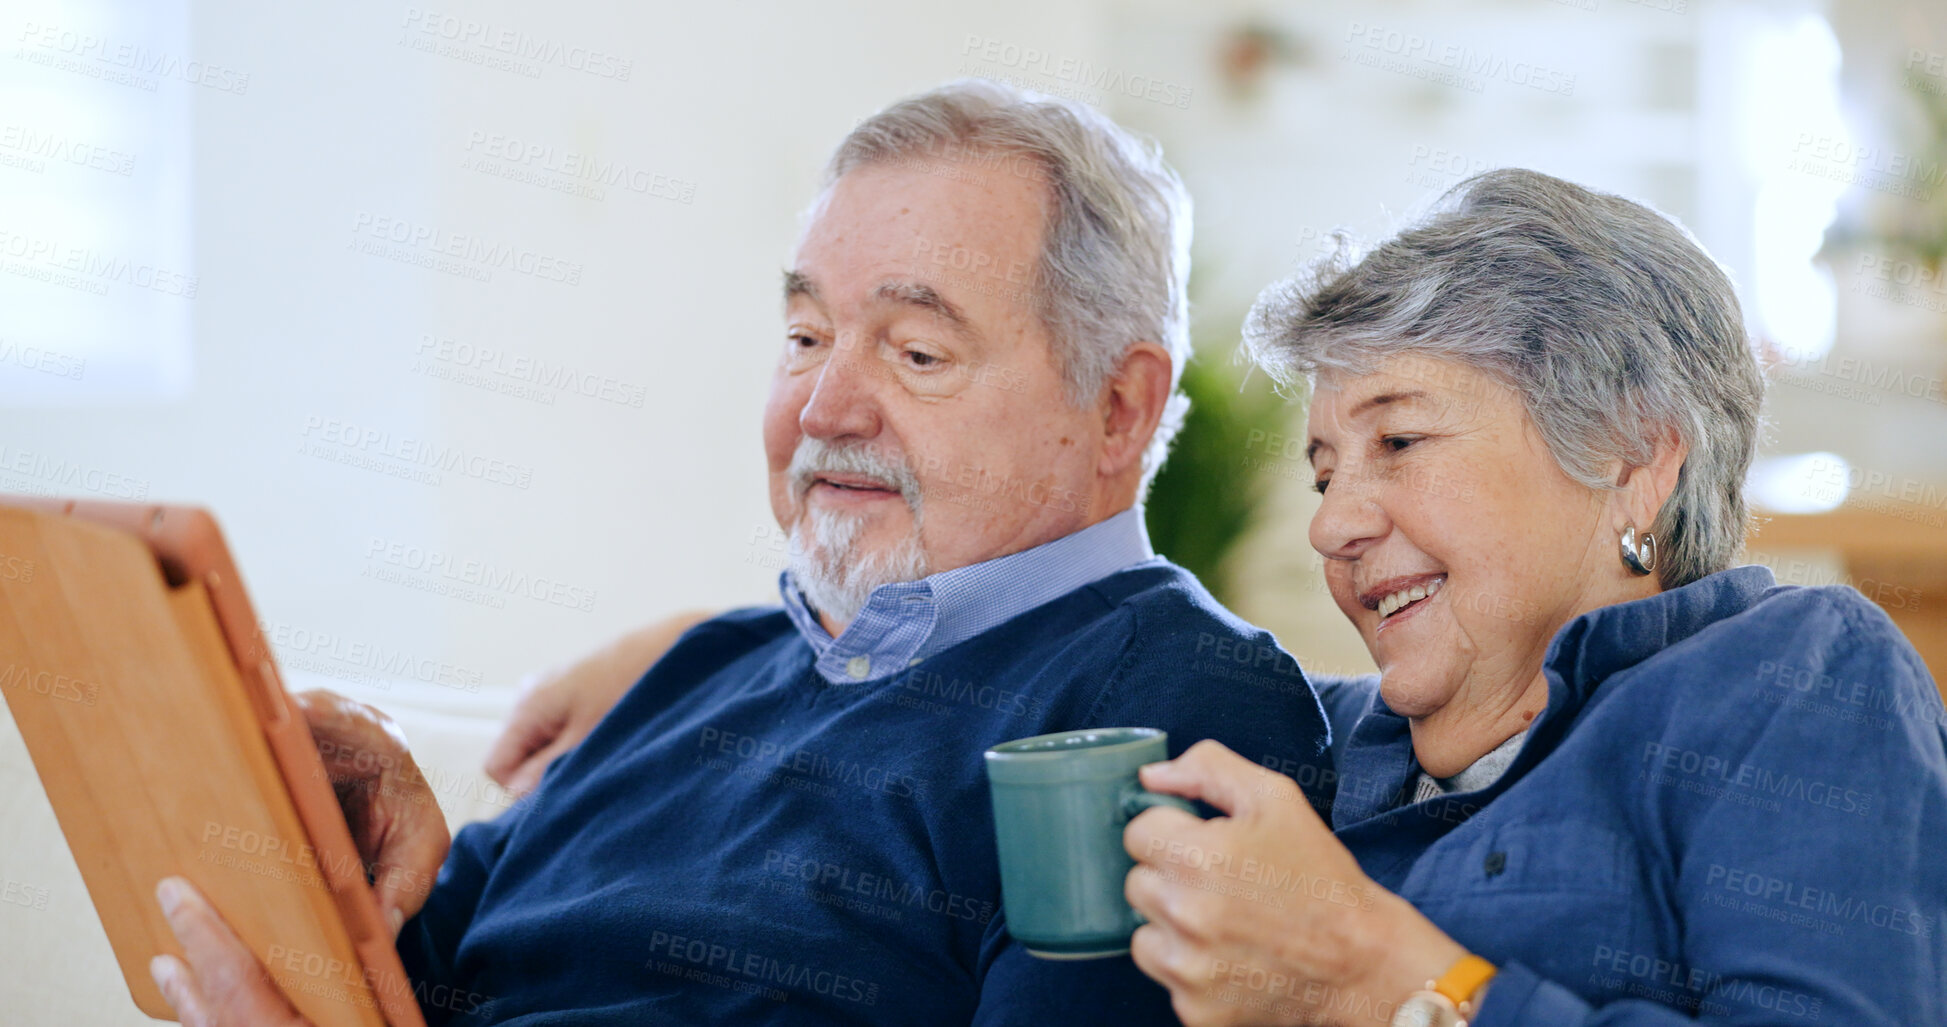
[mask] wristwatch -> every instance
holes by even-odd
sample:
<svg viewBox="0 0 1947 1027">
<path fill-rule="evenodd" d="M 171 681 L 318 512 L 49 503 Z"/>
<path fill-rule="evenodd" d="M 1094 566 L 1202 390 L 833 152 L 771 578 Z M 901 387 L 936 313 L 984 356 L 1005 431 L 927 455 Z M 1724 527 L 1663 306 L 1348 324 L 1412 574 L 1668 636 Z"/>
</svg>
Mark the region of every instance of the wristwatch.
<svg viewBox="0 0 1947 1027">
<path fill-rule="evenodd" d="M 1423 990 L 1416 992 L 1401 1003 L 1391 1021 L 1391 1027 L 1465 1027 L 1477 1004 L 1478 997 L 1498 970 L 1486 960 L 1471 954 L 1461 959 L 1437 980 L 1429 980 Z"/>
</svg>

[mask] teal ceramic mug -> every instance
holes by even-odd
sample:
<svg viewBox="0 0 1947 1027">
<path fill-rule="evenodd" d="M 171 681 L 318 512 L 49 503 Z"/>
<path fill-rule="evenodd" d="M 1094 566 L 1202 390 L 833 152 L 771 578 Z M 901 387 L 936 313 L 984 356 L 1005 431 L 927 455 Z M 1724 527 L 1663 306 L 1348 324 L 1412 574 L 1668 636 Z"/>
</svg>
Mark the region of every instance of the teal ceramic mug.
<svg viewBox="0 0 1947 1027">
<path fill-rule="evenodd" d="M 1134 930 L 1143 922 L 1124 899 L 1125 877 L 1133 865 L 1121 839 L 1128 820 L 1151 806 L 1166 805 L 1196 813 L 1187 799 L 1146 791 L 1137 782 L 1138 767 L 1167 759 L 1167 734 L 1160 729 L 1120 727 L 1077 730 L 1019 739 L 987 749 L 984 756 L 992 795 L 1004 910 L 1009 931 L 1032 955 L 1048 959 L 1086 959 L 1126 954 Z"/>
</svg>

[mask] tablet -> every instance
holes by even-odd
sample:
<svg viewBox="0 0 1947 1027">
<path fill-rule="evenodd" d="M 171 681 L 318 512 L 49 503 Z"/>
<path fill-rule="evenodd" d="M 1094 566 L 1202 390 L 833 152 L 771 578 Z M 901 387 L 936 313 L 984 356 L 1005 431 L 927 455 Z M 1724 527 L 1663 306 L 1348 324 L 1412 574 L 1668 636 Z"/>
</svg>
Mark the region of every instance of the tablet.
<svg viewBox="0 0 1947 1027">
<path fill-rule="evenodd" d="M 151 1017 L 175 1019 L 147 968 L 157 953 L 182 954 L 153 896 L 165 876 L 182 875 L 203 892 L 260 960 L 294 1006 L 318 1027 L 424 1027 L 422 1018 L 308 726 L 286 695 L 231 556 L 211 515 L 196 508 L 0 495 L 0 643 L 0 684 L 137 1005 Z"/>
</svg>

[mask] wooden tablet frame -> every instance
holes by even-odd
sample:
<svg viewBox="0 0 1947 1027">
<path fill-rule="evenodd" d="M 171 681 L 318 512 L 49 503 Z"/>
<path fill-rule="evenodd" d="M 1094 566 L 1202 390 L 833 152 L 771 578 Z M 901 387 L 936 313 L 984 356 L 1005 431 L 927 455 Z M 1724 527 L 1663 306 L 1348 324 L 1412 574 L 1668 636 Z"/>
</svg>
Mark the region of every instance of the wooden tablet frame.
<svg viewBox="0 0 1947 1027">
<path fill-rule="evenodd" d="M 182 954 L 153 897 L 158 880 L 175 874 L 194 882 L 256 955 L 293 1005 L 318 1027 L 423 1027 L 424 1022 L 309 728 L 287 697 L 239 575 L 212 516 L 198 508 L 0 495 L 0 683 L 138 1008 L 155 1018 L 175 1019 L 147 969 L 157 953 Z"/>
</svg>

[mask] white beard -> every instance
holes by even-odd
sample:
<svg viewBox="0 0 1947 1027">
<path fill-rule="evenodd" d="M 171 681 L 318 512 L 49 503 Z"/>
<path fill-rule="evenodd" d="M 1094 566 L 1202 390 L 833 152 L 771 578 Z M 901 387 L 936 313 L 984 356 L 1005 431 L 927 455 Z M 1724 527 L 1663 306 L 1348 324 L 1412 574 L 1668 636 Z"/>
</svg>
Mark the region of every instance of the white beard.
<svg viewBox="0 0 1947 1027">
<path fill-rule="evenodd" d="M 917 515 L 913 532 L 889 549 L 860 554 L 857 543 L 862 524 L 859 518 L 822 509 L 808 510 L 792 532 L 789 569 L 811 606 L 823 615 L 847 624 L 857 617 L 874 589 L 882 585 L 917 580 L 927 576 L 927 561 L 920 547 Z"/>
<path fill-rule="evenodd" d="M 852 621 L 864 607 L 874 589 L 882 585 L 921 579 L 928 575 L 927 561 L 920 544 L 923 509 L 918 478 L 903 459 L 893 459 L 864 444 L 840 448 L 810 437 L 800 440 L 789 472 L 794 493 L 803 498 L 813 478 L 821 472 L 846 472 L 872 475 L 898 487 L 912 514 L 912 529 L 908 536 L 885 551 L 859 553 L 858 537 L 864 525 L 858 516 L 805 507 L 791 531 L 788 568 L 811 606 L 825 616 L 844 623 Z"/>
</svg>

